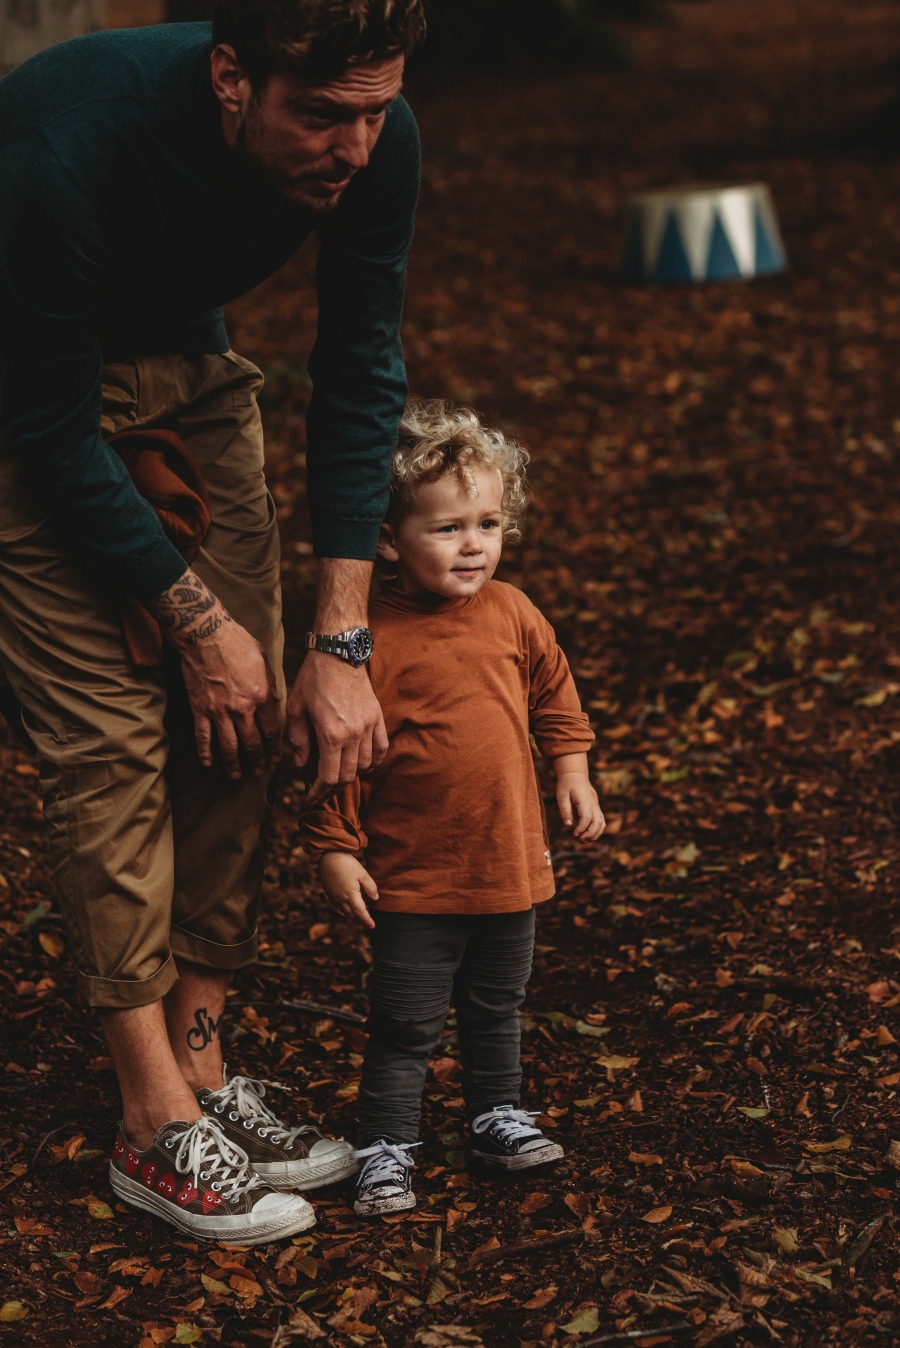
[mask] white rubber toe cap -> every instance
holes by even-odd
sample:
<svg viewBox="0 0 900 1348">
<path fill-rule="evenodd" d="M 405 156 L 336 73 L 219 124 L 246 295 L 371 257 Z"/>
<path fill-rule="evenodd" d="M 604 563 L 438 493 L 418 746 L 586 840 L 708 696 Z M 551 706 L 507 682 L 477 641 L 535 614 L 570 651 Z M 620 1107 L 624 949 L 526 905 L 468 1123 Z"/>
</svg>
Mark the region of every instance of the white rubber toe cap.
<svg viewBox="0 0 900 1348">
<path fill-rule="evenodd" d="M 302 1216 L 313 1211 L 310 1204 L 298 1195 L 280 1192 L 270 1192 L 253 1205 L 252 1214 L 252 1221 L 268 1222 Z"/>
<path fill-rule="evenodd" d="M 313 1144 L 309 1151 L 310 1159 L 322 1160 L 348 1153 L 352 1150 L 351 1145 L 343 1139 L 322 1138 Z"/>
</svg>

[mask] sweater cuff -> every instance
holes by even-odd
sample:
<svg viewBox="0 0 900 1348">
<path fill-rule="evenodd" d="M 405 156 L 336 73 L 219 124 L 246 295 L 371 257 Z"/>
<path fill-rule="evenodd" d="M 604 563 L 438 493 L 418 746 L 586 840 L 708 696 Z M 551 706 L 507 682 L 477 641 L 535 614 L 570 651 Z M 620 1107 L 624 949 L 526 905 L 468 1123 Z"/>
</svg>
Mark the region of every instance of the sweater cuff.
<svg viewBox="0 0 900 1348">
<path fill-rule="evenodd" d="M 133 559 L 123 578 L 123 588 L 143 603 L 155 599 L 174 584 L 184 573 L 188 566 L 184 558 L 167 536 L 162 536 L 148 553 L 137 559 Z"/>
<path fill-rule="evenodd" d="M 377 551 L 381 521 L 352 519 L 324 515 L 313 511 L 312 518 L 313 545 L 315 556 L 325 558 L 346 558 L 373 562 Z"/>
<path fill-rule="evenodd" d="M 579 739 L 563 739 L 559 738 L 545 740 L 535 737 L 541 756 L 545 759 L 549 760 L 572 754 L 589 752 L 594 742 L 594 737 L 589 731 L 586 736 Z"/>
</svg>

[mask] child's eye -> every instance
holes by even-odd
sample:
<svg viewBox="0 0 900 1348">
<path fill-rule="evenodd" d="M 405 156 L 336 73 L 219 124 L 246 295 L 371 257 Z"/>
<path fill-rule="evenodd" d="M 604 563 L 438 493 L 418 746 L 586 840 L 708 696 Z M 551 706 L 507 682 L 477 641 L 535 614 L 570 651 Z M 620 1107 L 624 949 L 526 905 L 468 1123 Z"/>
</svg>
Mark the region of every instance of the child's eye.
<svg viewBox="0 0 900 1348">
<path fill-rule="evenodd" d="M 439 532 L 447 534 L 455 532 L 457 528 L 457 526 L 453 524 L 448 525 L 439 527 Z"/>
<path fill-rule="evenodd" d="M 486 520 L 482 521 L 481 528 L 486 531 L 499 528 L 499 521 L 495 520 Z"/>
</svg>

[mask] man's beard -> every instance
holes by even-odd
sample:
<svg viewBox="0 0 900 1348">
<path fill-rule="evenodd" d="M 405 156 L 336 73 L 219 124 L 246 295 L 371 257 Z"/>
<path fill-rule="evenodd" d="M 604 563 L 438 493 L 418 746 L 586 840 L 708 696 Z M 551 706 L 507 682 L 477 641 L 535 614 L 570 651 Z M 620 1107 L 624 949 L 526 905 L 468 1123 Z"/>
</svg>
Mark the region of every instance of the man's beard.
<svg viewBox="0 0 900 1348">
<path fill-rule="evenodd" d="M 251 102 L 246 115 L 237 131 L 236 150 L 282 196 L 297 206 L 319 215 L 330 214 L 339 204 L 344 191 L 325 197 L 304 191 L 303 178 L 283 173 L 269 162 L 261 151 L 265 138 L 261 132 L 255 102 Z"/>
</svg>

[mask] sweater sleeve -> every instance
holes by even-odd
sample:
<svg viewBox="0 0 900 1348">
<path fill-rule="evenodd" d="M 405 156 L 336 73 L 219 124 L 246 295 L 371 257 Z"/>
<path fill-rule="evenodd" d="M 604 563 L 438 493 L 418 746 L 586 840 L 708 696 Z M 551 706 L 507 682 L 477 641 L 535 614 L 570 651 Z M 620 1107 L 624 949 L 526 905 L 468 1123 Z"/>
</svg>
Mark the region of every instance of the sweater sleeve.
<svg viewBox="0 0 900 1348">
<path fill-rule="evenodd" d="M 368 166 L 348 188 L 341 206 L 322 228 L 316 281 L 319 306 L 317 339 L 308 363 L 314 389 L 307 416 L 309 506 L 317 556 L 374 559 L 380 526 L 388 501 L 390 464 L 408 391 L 400 335 L 407 255 L 411 243 L 419 181 L 419 145 L 416 124 L 406 102 L 399 98 L 390 110 Z"/>
<path fill-rule="evenodd" d="M 41 139 L 15 142 L 0 154 L 4 201 L 0 207 L 0 373 L 3 424 L 20 458 L 25 481 L 46 512 L 64 530 L 74 547 L 96 563 L 99 573 L 143 601 L 157 596 L 184 573 L 184 560 L 165 535 L 153 509 L 137 492 L 120 458 L 100 437 L 103 355 L 93 318 L 111 266 L 93 207 Z"/>
<path fill-rule="evenodd" d="M 529 708 L 529 724 L 542 757 L 550 759 L 569 754 L 586 752 L 595 740 L 586 716 L 581 708 L 579 696 L 565 656 L 556 641 L 552 627 L 533 605 L 528 604 L 531 610 L 528 634 L 530 681 Z"/>
<path fill-rule="evenodd" d="M 300 818 L 300 833 L 302 846 L 313 861 L 318 862 L 323 854 L 332 851 L 340 851 L 355 854 L 367 847 L 368 840 L 360 822 L 361 785 L 358 777 L 349 785 L 340 789 L 324 801 L 310 807 L 303 807 Z"/>
</svg>

